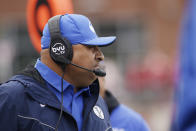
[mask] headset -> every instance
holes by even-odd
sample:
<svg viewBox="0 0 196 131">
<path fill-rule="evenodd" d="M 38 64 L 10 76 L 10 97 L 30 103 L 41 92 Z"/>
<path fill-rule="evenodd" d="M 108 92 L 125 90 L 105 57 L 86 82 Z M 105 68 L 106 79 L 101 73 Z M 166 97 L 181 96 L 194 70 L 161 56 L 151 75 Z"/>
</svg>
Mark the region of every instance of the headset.
<svg viewBox="0 0 196 131">
<path fill-rule="evenodd" d="M 66 64 L 70 64 L 71 61 L 73 57 L 73 51 L 71 43 L 66 38 L 61 35 L 60 31 L 60 27 L 59 22 L 60 24 L 60 19 L 61 15 L 57 15 L 49 19 L 48 24 L 49 29 L 51 38 L 49 52 L 50 50 L 50 55 L 54 62 L 55 62 L 61 66 L 63 68 Z"/>
<path fill-rule="evenodd" d="M 88 69 L 79 65 L 77 65 L 71 62 L 73 57 L 73 52 L 72 45 L 69 41 L 69 40 L 62 36 L 60 32 L 60 19 L 62 15 L 56 15 L 48 20 L 48 25 L 51 39 L 50 42 L 49 53 L 54 62 L 58 64 L 62 68 L 63 72 L 61 79 L 61 109 L 59 118 L 55 128 L 55 131 L 57 131 L 58 127 L 59 126 L 63 111 L 63 79 L 65 71 L 66 65 L 69 64 L 73 65 L 74 66 L 85 70 L 93 73 L 98 76 L 103 77 L 106 75 L 106 72 L 100 69 L 96 69 L 94 70 Z"/>
</svg>

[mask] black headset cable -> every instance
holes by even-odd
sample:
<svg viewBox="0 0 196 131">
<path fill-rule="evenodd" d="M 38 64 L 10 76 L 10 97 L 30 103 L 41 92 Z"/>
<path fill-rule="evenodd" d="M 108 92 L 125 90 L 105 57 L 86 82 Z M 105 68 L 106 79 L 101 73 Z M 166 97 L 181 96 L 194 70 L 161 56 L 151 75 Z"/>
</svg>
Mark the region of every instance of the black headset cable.
<svg viewBox="0 0 196 131">
<path fill-rule="evenodd" d="M 63 111 L 63 80 L 65 72 L 63 69 L 63 73 L 61 79 L 61 105 L 59 118 L 55 128 L 55 131 L 58 131 L 58 126 L 59 126 L 62 115 Z M 65 68 L 64 67 L 64 69 L 65 69 Z"/>
</svg>

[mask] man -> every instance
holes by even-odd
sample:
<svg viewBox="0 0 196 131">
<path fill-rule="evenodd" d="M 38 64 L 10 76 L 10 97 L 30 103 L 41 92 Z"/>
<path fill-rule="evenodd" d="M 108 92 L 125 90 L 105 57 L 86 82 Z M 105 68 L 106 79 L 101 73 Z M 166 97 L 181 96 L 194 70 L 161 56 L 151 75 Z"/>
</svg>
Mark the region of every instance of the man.
<svg viewBox="0 0 196 131">
<path fill-rule="evenodd" d="M 113 129 L 110 127 L 109 116 L 106 105 L 103 100 L 99 95 L 99 86 L 97 76 L 103 76 L 105 75 L 103 71 L 99 70 L 99 62 L 103 60 L 104 56 L 98 46 L 107 46 L 115 41 L 116 37 L 99 37 L 97 36 L 91 23 L 88 18 L 82 15 L 74 14 L 67 14 L 60 16 L 56 16 L 50 19 L 44 28 L 41 43 L 42 50 L 40 54 L 41 56 L 33 67 L 30 66 L 18 75 L 14 76 L 7 82 L 0 86 L 0 131 L 47 131 L 51 130 L 66 131 L 109 131 Z"/>
<path fill-rule="evenodd" d="M 150 129 L 144 119 L 138 113 L 122 104 L 119 103 L 117 99 L 113 96 L 111 92 L 106 89 L 105 84 L 105 77 L 99 77 L 98 80 L 99 80 L 100 88 L 100 94 L 104 99 L 108 107 L 110 116 L 111 125 L 113 129 L 113 131 L 150 131 Z M 105 69 L 105 65 L 101 64 L 101 67 L 104 71 Z"/>
</svg>

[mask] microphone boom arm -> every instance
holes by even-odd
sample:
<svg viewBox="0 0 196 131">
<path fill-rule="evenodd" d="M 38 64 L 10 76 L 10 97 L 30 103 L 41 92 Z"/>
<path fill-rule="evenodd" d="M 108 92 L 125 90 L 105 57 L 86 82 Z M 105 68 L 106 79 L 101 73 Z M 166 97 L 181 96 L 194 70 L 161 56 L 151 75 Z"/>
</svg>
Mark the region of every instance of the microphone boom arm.
<svg viewBox="0 0 196 131">
<path fill-rule="evenodd" d="M 85 70 L 91 72 L 100 77 L 102 77 L 106 76 L 106 72 L 103 71 L 99 69 L 95 70 L 91 70 L 83 67 L 75 64 L 71 62 L 69 63 L 74 66 Z"/>
</svg>

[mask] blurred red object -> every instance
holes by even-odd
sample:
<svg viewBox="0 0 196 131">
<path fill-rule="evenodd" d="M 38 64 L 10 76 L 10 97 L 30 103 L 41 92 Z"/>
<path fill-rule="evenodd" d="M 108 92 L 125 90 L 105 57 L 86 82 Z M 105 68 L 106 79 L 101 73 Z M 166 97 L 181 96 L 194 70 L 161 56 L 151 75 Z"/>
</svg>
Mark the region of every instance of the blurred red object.
<svg viewBox="0 0 196 131">
<path fill-rule="evenodd" d="M 174 81 L 174 68 L 168 58 L 163 54 L 158 52 L 157 54 L 157 52 L 147 56 L 141 64 L 134 64 L 128 65 L 126 76 L 125 75 L 126 81 L 126 87 L 130 89 L 138 91 L 148 89 L 154 89 L 171 87 L 173 85 Z"/>
</svg>

